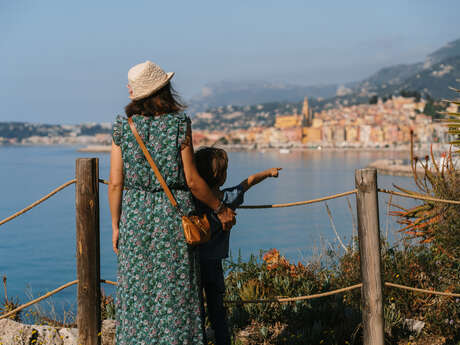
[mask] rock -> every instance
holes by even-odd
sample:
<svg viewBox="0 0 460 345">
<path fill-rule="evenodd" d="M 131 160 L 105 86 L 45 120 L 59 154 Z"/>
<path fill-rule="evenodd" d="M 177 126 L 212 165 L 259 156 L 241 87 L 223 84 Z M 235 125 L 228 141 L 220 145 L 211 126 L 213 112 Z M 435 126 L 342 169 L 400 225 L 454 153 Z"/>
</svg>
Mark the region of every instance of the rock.
<svg viewBox="0 0 460 345">
<path fill-rule="evenodd" d="M 425 322 L 419 320 L 409 319 L 405 319 L 404 322 L 404 326 L 410 331 L 416 333 L 416 335 L 419 335 L 424 327 L 425 326 Z"/>
<path fill-rule="evenodd" d="M 36 339 L 36 343 L 38 344 L 63 345 L 63 341 L 60 336 L 57 328 L 49 326 L 31 325 L 33 335 L 32 339 Z"/>
<path fill-rule="evenodd" d="M 2 319 L 0 322 L 0 345 L 27 345 L 31 344 L 54 345 L 78 345 L 78 329 L 74 328 L 58 328 L 50 326 L 34 325 L 27 325 L 8 319 Z M 104 320 L 102 324 L 102 345 L 115 345 L 115 320 Z"/>
<path fill-rule="evenodd" d="M 0 322 L 0 343 L 3 345 L 29 344 L 29 341 L 32 337 L 32 327 L 28 325 L 24 325 L 9 319 L 2 319 Z"/>
<path fill-rule="evenodd" d="M 102 345 L 115 345 L 115 330 L 116 332 L 115 320 L 113 320 L 107 319 L 109 320 L 104 320 L 102 324 Z"/>
<path fill-rule="evenodd" d="M 78 343 L 78 329 L 76 328 L 63 328 L 59 330 L 59 334 L 63 342 L 63 345 L 74 345 Z"/>
</svg>

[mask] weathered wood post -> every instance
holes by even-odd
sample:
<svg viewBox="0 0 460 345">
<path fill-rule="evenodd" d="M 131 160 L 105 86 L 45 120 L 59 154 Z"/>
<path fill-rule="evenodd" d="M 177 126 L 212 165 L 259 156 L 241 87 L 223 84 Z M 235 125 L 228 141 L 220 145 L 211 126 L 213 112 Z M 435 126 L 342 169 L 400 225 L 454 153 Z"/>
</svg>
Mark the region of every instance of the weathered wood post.
<svg viewBox="0 0 460 345">
<path fill-rule="evenodd" d="M 101 296 L 100 283 L 100 240 L 99 217 L 99 181 L 98 158 L 80 158 L 76 160 L 76 245 L 77 267 L 78 290 L 77 295 L 78 300 L 77 313 L 77 324 L 79 331 L 79 344 L 90 345 L 100 345 L 101 318 L 100 303 Z"/>
<path fill-rule="evenodd" d="M 358 233 L 360 254 L 362 287 L 362 291 L 361 295 L 362 303 L 363 331 L 363 345 L 384 345 L 383 289 L 382 288 L 381 255 L 377 183 L 377 171 L 373 168 L 355 170 L 355 183 L 357 190 L 357 197 Z"/>
</svg>

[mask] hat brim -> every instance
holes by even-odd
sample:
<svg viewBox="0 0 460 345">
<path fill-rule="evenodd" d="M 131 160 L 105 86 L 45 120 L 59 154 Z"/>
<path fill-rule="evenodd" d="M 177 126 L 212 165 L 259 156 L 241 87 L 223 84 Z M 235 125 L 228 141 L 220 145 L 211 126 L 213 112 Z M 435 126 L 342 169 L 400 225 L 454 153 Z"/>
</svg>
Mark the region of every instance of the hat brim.
<svg viewBox="0 0 460 345">
<path fill-rule="evenodd" d="M 134 101 L 136 101 L 150 96 L 165 86 L 171 79 L 174 75 L 176 73 L 172 72 L 168 72 L 167 74 L 166 72 L 166 78 L 163 82 L 158 85 L 157 85 L 152 89 L 145 93 L 141 95 L 134 96 L 130 96 L 130 99 Z"/>
</svg>

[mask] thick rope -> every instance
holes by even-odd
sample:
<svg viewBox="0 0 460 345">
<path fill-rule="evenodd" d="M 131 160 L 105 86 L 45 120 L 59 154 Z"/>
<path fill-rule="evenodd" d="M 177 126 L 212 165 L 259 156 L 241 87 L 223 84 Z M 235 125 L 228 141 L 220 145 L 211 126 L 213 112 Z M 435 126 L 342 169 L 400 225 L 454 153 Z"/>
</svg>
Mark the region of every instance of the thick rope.
<svg viewBox="0 0 460 345">
<path fill-rule="evenodd" d="M 362 287 L 362 282 L 351 286 L 339 289 L 321 293 L 304 296 L 293 297 L 289 298 L 262 299 L 256 300 L 241 300 L 225 301 L 225 303 L 239 304 L 260 303 L 280 303 L 297 301 L 314 299 L 328 296 L 356 289 Z M 78 283 L 78 279 L 65 284 L 52 291 L 51 291 L 40 297 L 20 306 L 5 314 L 0 316 L 0 320 L 15 314 L 20 311 L 49 297 L 66 288 Z M 460 293 L 456 293 L 442 292 L 423 289 L 415 288 L 388 282 L 383 283 L 387 286 L 418 292 L 438 295 L 452 297 L 460 297 Z M 117 286 L 118 282 L 102 279 L 100 281 L 104 283 Z"/>
<path fill-rule="evenodd" d="M 460 293 L 456 293 L 442 292 L 429 290 L 417 288 L 410 287 L 398 284 L 388 282 L 384 282 L 386 286 L 398 288 L 413 291 L 431 294 L 446 296 L 453 297 L 460 297 Z"/>
<path fill-rule="evenodd" d="M 264 299 L 258 300 L 252 300 L 230 301 L 224 301 L 227 303 L 241 304 L 256 303 L 270 303 L 274 302 L 278 303 L 289 302 L 304 300 L 314 299 L 323 297 L 333 295 L 344 292 L 359 288 L 363 285 L 360 283 L 351 286 L 327 292 L 309 295 L 305 296 L 301 296 L 289 298 Z"/>
<path fill-rule="evenodd" d="M 118 284 L 118 283 L 113 281 L 102 279 L 101 278 L 101 282 L 104 283 L 117 286 Z"/>
<path fill-rule="evenodd" d="M 238 207 L 241 209 L 249 209 L 272 208 L 277 208 L 297 206 L 310 204 L 328 200 L 337 198 L 357 193 L 357 189 L 346 192 L 311 200 L 280 204 L 262 205 L 246 205 Z M 451 200 L 447 200 L 429 197 L 423 196 L 418 196 L 390 190 L 379 188 L 378 189 L 379 192 L 411 198 L 423 200 L 439 202 L 455 204 L 460 204 L 460 201 Z M 99 179 L 99 182 L 108 185 L 109 183 L 107 180 Z"/>
<path fill-rule="evenodd" d="M 297 206 L 310 204 L 328 200 L 337 198 L 345 196 L 352 194 L 356 194 L 357 190 L 356 189 L 354 190 L 342 193 L 311 200 L 303 201 L 288 203 L 281 204 L 259 205 L 247 205 L 237 207 L 240 209 L 250 209 L 273 208 L 277 208 Z M 109 183 L 107 180 L 99 179 L 99 182 L 108 185 Z"/>
<path fill-rule="evenodd" d="M 12 215 L 0 221 L 0 226 L 23 214 L 33 208 L 37 206 L 41 203 L 45 201 L 58 192 L 72 184 L 76 182 L 76 179 L 73 179 L 60 186 L 45 196 L 28 206 L 20 211 L 19 211 Z"/>
<path fill-rule="evenodd" d="M 332 199 L 338 198 L 352 194 L 356 194 L 357 190 L 355 188 L 354 190 L 342 193 L 332 195 L 320 198 L 304 201 L 280 204 L 262 205 L 247 205 L 238 207 L 238 208 L 243 209 L 251 209 L 272 208 L 276 208 L 289 207 L 309 204 L 316 203 Z"/>
<path fill-rule="evenodd" d="M 302 296 L 290 298 L 263 299 L 258 300 L 224 301 L 227 303 L 245 304 L 250 303 L 265 303 L 278 302 L 278 303 L 295 301 L 312 299 L 317 298 L 323 297 L 336 294 L 343 292 L 352 290 L 361 287 L 363 283 L 360 283 L 355 285 L 327 292 L 310 295 L 306 296 Z M 117 286 L 117 282 L 109 281 L 110 280 L 101 279 L 101 282 Z"/>
<path fill-rule="evenodd" d="M 65 284 L 52 291 L 51 291 L 40 297 L 20 306 L 13 310 L 5 314 L 0 316 L 0 319 L 3 319 L 15 314 L 23 309 L 28 307 L 41 301 L 49 297 L 66 288 L 76 284 L 78 283 L 78 279 L 73 281 Z"/>
<path fill-rule="evenodd" d="M 389 190 L 385 189 L 380 189 L 379 187 L 378 191 L 384 193 L 410 198 L 424 200 L 437 202 L 446 203 L 456 204 L 460 204 L 460 201 L 450 200 L 441 199 L 424 196 L 414 195 Z"/>
<path fill-rule="evenodd" d="M 268 300 L 268 299 L 261 300 L 241 301 L 225 301 L 231 303 L 252 303 L 275 302 L 286 302 L 312 299 L 332 295 L 351 290 L 361 287 L 363 283 L 359 283 L 351 286 L 327 292 L 304 296 L 295 297 L 291 298 L 280 298 Z M 460 297 L 459 293 L 442 292 L 417 288 L 410 287 L 402 285 L 389 282 L 383 283 L 387 286 L 419 292 L 439 295 L 453 297 Z M 117 282 L 102 279 L 101 282 L 117 286 Z"/>
</svg>

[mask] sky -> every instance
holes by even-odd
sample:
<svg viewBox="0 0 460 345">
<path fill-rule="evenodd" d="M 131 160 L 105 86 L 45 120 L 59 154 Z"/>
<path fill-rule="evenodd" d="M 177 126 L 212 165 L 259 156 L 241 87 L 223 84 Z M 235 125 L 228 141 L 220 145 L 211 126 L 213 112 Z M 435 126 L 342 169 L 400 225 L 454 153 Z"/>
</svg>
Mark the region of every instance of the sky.
<svg viewBox="0 0 460 345">
<path fill-rule="evenodd" d="M 307 85 L 339 83 L 364 79 L 381 68 L 397 64 L 423 61 L 427 55 L 449 42 L 460 38 L 460 0 L 388 0 L 384 1 L 354 0 L 350 1 L 336 0 L 310 1 L 303 0 L 163 1 L 76 1 L 28 0 L 16 1 L 0 0 L 0 121 L 21 121 L 39 123 L 53 123 L 112 122 L 129 101 L 126 85 L 129 67 L 149 59 L 158 64 L 167 72 L 174 71 L 173 84 L 185 100 L 200 94 L 204 85 L 226 81 L 238 82 L 263 81 Z"/>
</svg>

